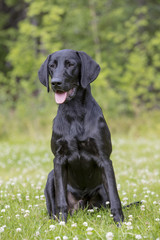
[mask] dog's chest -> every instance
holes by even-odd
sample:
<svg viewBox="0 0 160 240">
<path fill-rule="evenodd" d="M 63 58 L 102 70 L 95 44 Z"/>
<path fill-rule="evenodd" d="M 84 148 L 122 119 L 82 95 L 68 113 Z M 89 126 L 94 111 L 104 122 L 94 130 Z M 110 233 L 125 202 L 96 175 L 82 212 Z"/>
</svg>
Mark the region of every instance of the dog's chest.
<svg viewBox="0 0 160 240">
<path fill-rule="evenodd" d="M 94 188 L 97 184 L 101 184 L 102 181 L 101 176 L 101 171 L 99 166 L 101 157 L 100 155 L 99 142 L 99 133 L 97 130 L 97 126 L 95 122 L 95 117 L 90 122 L 83 118 L 80 122 L 76 117 L 74 121 L 70 121 L 60 120 L 58 117 L 55 122 L 53 127 L 52 150 L 54 154 L 56 159 L 62 163 L 67 164 L 68 174 L 68 182 L 72 187 L 83 189 L 87 187 L 90 188 Z"/>
<path fill-rule="evenodd" d="M 98 183 L 101 183 L 101 171 L 100 171 L 98 162 L 100 157 L 99 155 L 99 151 L 97 143 L 97 139 L 93 133 L 94 133 L 94 125 L 91 130 L 82 127 L 81 132 L 79 127 L 77 130 L 77 134 L 73 135 L 75 136 L 70 135 L 70 141 L 68 141 L 67 151 L 68 153 L 67 162 L 68 160 L 68 180 L 70 185 L 77 187 L 81 189 L 88 187 L 88 188 L 96 187 L 94 186 Z M 96 181 L 95 185 L 95 178 L 97 182 Z"/>
<path fill-rule="evenodd" d="M 75 159 L 82 158 L 91 158 L 97 156 L 98 156 L 98 152 L 97 137 L 94 130 L 95 130 L 95 126 L 94 125 L 84 121 L 78 121 L 76 120 L 69 123 L 63 124 L 60 125 L 60 122 L 58 122 L 54 125 L 53 132 L 53 143 L 55 146 L 56 153 L 60 155 L 67 155 L 69 160 L 72 161 Z M 60 131 L 57 132 L 58 129 L 61 129 L 60 134 L 56 134 Z"/>
<path fill-rule="evenodd" d="M 98 147 L 96 143 L 96 137 L 95 139 L 92 135 L 92 132 L 86 132 L 84 128 L 80 129 L 80 126 L 77 130 L 77 134 L 73 135 L 72 134 L 70 135 L 69 136 L 66 147 L 68 148 L 66 149 L 69 157 L 68 156 L 68 161 L 71 163 L 75 161 L 78 163 L 78 161 L 80 161 L 82 165 L 82 161 L 90 163 L 89 162 L 94 160 L 98 157 L 99 153 Z M 76 133 L 75 130 L 74 133 Z"/>
</svg>

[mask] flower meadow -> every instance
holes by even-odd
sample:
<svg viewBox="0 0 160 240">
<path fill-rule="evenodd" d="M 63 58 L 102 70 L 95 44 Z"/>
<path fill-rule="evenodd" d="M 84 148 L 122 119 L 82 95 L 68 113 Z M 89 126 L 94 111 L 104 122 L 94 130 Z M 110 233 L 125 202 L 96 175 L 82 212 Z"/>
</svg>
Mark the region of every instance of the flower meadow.
<svg viewBox="0 0 160 240">
<path fill-rule="evenodd" d="M 67 225 L 62 221 L 54 221 L 48 218 L 45 204 L 44 189 L 47 176 L 53 165 L 53 157 L 49 145 L 49 141 L 38 142 L 24 141 L 20 143 L 4 142 L 0 142 L 0 240 L 21 239 L 27 240 L 36 239 L 54 239 L 59 240 L 69 239 L 78 240 L 105 239 L 109 240 L 124 239 L 132 240 L 141 239 L 147 239 L 160 240 L 160 139 L 147 139 L 141 138 L 131 139 L 124 137 L 113 139 L 113 152 L 111 157 L 114 166 L 119 193 L 123 206 L 135 201 L 142 201 L 142 204 L 138 206 L 134 205 L 128 208 L 124 208 L 125 221 L 119 229 L 114 223 L 109 209 L 80 210 L 71 217 L 69 215 Z M 107 201 L 106 205 L 110 204 Z"/>
</svg>

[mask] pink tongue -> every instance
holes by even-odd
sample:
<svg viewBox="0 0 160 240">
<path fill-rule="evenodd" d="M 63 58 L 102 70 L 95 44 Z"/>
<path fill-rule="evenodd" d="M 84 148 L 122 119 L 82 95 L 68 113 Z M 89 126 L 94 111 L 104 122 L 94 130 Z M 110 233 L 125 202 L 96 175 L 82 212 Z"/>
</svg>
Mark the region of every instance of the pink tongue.
<svg viewBox="0 0 160 240">
<path fill-rule="evenodd" d="M 64 103 L 67 97 L 67 92 L 63 92 L 59 93 L 61 92 L 56 92 L 55 95 L 55 100 L 57 104 L 61 104 Z"/>
</svg>

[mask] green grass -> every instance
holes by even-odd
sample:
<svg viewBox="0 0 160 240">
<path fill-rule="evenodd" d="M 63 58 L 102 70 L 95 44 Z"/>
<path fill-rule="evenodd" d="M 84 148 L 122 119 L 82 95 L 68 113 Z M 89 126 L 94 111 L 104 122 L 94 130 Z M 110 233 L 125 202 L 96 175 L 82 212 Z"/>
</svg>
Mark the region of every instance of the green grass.
<svg viewBox="0 0 160 240">
<path fill-rule="evenodd" d="M 0 239 L 6 240 L 19 239 L 31 240 L 32 239 L 69 239 L 106 239 L 107 232 L 112 232 L 114 236 L 113 239 L 126 239 L 130 240 L 135 239 L 160 239 L 160 143 L 160 139 L 151 139 L 139 138 L 129 139 L 126 137 L 118 137 L 113 140 L 113 152 L 112 156 L 120 197 L 123 204 L 129 203 L 139 200 L 144 200 L 142 206 L 132 207 L 128 209 L 124 209 L 125 221 L 121 228 L 117 228 L 113 221 L 109 210 L 102 209 L 91 212 L 79 210 L 72 218 L 69 215 L 67 224 L 63 225 L 57 221 L 53 221 L 48 218 L 46 210 L 44 194 L 44 188 L 47 176 L 53 165 L 49 142 L 44 140 L 40 142 L 28 141 L 24 141 L 20 143 L 4 142 L 0 142 Z"/>
</svg>

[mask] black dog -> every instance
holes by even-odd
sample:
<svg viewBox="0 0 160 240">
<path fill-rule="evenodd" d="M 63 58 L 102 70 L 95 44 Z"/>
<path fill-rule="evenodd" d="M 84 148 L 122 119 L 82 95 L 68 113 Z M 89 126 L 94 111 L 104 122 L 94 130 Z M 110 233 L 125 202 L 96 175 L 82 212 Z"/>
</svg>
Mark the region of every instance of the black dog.
<svg viewBox="0 0 160 240">
<path fill-rule="evenodd" d="M 39 71 L 39 78 L 42 84 L 46 86 L 49 92 L 49 74 L 51 78 L 51 86 L 55 94 L 55 100 L 59 105 L 58 112 L 53 124 L 53 129 L 51 143 L 51 148 L 55 157 L 54 162 L 54 169 L 49 173 L 45 191 L 46 202 L 49 215 L 67 221 L 67 216 L 68 212 L 72 213 L 80 207 L 85 208 L 102 207 L 106 207 L 106 201 L 109 201 L 112 214 L 116 223 L 122 222 L 124 218 L 116 184 L 114 172 L 110 156 L 112 149 L 110 133 L 102 113 L 101 109 L 92 96 L 90 88 L 90 83 L 96 79 L 100 71 L 99 65 L 90 57 L 85 52 L 70 50 L 61 50 L 50 55 L 42 65 Z"/>
</svg>

